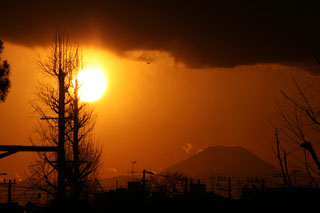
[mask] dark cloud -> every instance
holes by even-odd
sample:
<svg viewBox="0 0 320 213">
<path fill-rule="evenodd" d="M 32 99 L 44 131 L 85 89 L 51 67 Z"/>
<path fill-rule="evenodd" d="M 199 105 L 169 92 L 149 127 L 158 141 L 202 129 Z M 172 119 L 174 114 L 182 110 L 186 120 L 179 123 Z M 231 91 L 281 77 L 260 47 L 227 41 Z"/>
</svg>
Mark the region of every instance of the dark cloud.
<svg viewBox="0 0 320 213">
<path fill-rule="evenodd" d="M 99 1 L 95 0 L 87 1 L 47 1 L 39 0 L 21 1 L 7 1 L 1 3 L 0 26 L 0 38 L 8 41 L 26 45 L 40 45 L 47 44 L 56 27 L 64 28 L 70 33 L 72 37 L 80 42 L 102 45 L 120 54 L 126 51 L 139 49 L 146 50 L 159 50 L 168 51 L 175 59 L 193 67 L 233 67 L 239 65 L 248 65 L 262 63 L 278 63 L 299 66 L 312 70 L 317 65 L 312 54 L 317 47 L 320 36 L 318 5 L 314 5 L 309 2 L 296 4 L 292 1 L 288 3 L 284 1 L 242 1 L 157 1 Z"/>
</svg>

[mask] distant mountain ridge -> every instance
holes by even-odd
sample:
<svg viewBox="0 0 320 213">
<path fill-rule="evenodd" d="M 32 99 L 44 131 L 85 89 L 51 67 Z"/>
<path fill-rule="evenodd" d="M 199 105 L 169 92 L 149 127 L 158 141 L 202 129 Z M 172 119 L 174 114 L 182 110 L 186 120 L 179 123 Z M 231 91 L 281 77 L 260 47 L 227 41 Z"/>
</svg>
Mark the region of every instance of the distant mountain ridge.
<svg viewBox="0 0 320 213">
<path fill-rule="evenodd" d="M 196 177 L 224 176 L 237 177 L 248 177 L 269 175 L 278 171 L 278 169 L 263 160 L 251 152 L 244 148 L 239 146 L 230 147 L 226 146 L 211 146 L 196 154 L 182 161 L 167 168 L 165 171 L 172 172 L 181 172 L 187 176 Z"/>
</svg>

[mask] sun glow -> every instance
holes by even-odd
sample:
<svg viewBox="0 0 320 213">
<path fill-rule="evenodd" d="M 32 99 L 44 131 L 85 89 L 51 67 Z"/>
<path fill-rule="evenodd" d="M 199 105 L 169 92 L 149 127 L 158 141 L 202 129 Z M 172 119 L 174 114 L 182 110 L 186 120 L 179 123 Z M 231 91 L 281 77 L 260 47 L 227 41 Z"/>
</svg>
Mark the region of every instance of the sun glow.
<svg viewBox="0 0 320 213">
<path fill-rule="evenodd" d="M 88 102 L 95 101 L 101 97 L 104 93 L 106 89 L 106 81 L 104 73 L 97 67 L 91 67 L 80 71 L 77 76 L 80 88 L 79 89 L 79 96 L 80 100 Z"/>
</svg>

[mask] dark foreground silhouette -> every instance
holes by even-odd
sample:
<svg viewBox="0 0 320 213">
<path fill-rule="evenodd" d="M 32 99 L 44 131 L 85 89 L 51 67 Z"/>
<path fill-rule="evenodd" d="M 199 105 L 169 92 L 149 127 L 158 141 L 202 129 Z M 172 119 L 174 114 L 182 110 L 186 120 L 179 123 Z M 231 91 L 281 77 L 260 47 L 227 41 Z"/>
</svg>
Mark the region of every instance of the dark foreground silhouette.
<svg viewBox="0 0 320 213">
<path fill-rule="evenodd" d="M 171 198 L 131 197 L 121 197 L 113 196 L 105 197 L 101 196 L 91 200 L 87 200 L 75 201 L 66 199 L 63 203 L 54 201 L 41 208 L 29 202 L 25 207 L 14 204 L 0 204 L 0 212 L 42 212 L 55 213 L 88 212 L 93 213 L 128 210 L 142 212 L 151 212 L 155 211 L 174 212 L 192 211 L 197 212 L 268 212 L 318 212 L 319 209 L 318 202 L 320 198 L 320 192 L 316 189 L 269 189 L 263 192 L 247 193 L 245 197 L 237 200 L 224 198 L 213 193 L 207 193 L 206 195 L 198 196 L 187 195 Z"/>
</svg>

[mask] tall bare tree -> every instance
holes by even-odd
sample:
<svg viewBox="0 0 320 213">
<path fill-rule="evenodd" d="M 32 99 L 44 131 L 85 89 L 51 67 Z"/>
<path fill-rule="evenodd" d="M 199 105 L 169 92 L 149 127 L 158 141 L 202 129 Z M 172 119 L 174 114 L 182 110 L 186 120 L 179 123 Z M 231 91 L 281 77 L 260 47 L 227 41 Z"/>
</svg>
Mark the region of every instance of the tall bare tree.
<svg viewBox="0 0 320 213">
<path fill-rule="evenodd" d="M 66 171 L 65 148 L 66 122 L 66 105 L 71 101 L 66 98 L 72 79 L 72 74 L 75 67 L 75 59 L 78 53 L 78 48 L 70 46 L 68 38 L 63 32 L 56 32 L 53 45 L 50 47 L 48 56 L 46 60 L 40 59 L 40 67 L 44 74 L 50 78 L 50 82 L 42 82 L 38 88 L 38 101 L 32 103 L 35 110 L 40 114 L 41 120 L 46 121 L 44 126 L 42 121 L 39 131 L 38 130 L 42 144 L 58 145 L 57 157 L 54 157 L 50 154 L 40 154 L 41 158 L 45 161 L 40 163 L 40 164 L 45 181 L 48 185 L 54 187 L 57 193 L 57 198 L 60 200 L 64 200 L 65 196 Z M 57 170 L 57 184 L 53 183 L 51 178 L 54 173 L 52 170 Z M 48 165 L 52 167 L 49 173 L 45 174 Z"/>
<path fill-rule="evenodd" d="M 49 54 L 46 61 L 40 58 L 40 67 L 44 74 L 49 77 L 47 82 L 42 82 L 38 88 L 37 100 L 32 103 L 33 107 L 40 116 L 41 120 L 36 130 L 38 138 L 32 138 L 32 142 L 37 144 L 58 146 L 58 151 L 57 155 L 46 153 L 38 153 L 38 157 L 37 161 L 31 168 L 35 184 L 41 189 L 55 196 L 60 200 L 64 199 L 66 195 L 66 183 L 71 189 L 70 194 L 76 198 L 80 198 L 81 185 L 88 176 L 97 170 L 101 153 L 101 149 L 93 144 L 90 133 L 92 132 L 95 117 L 93 112 L 86 103 L 80 103 L 78 93 L 80 86 L 74 78 L 81 67 L 81 58 L 79 55 L 79 47 L 70 44 L 67 36 L 61 32 L 57 32 L 53 44 L 49 50 Z"/>
</svg>

